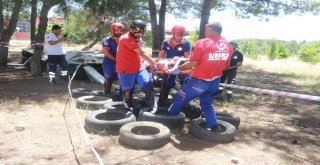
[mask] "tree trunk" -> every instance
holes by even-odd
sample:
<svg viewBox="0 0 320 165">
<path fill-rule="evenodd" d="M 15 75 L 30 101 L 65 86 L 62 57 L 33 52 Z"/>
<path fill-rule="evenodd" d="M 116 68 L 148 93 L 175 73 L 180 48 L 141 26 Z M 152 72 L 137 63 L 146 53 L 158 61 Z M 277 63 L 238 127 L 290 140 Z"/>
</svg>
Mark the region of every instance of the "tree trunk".
<svg viewBox="0 0 320 165">
<path fill-rule="evenodd" d="M 31 0 L 30 5 L 31 3 L 31 17 L 30 21 L 31 29 L 30 28 L 31 34 L 31 43 L 33 43 L 36 39 L 36 26 L 37 12 L 37 8 L 38 0 Z"/>
<path fill-rule="evenodd" d="M 10 21 L 7 29 L 4 28 L 3 19 L 3 17 L 0 18 L 0 23 L 3 23 L 1 24 L 0 25 L 0 48 L 0 67 L 4 67 L 7 65 L 8 51 L 8 47 L 5 47 L 9 42 L 12 36 L 16 29 L 17 22 L 18 22 L 19 15 L 22 5 L 23 0 L 16 0 L 14 6 L 10 19 Z M 2 3 L 0 7 L 1 13 L 3 12 L 3 5 Z M 2 13 L 0 16 L 3 16 Z"/>
<path fill-rule="evenodd" d="M 102 34 L 104 27 L 104 22 L 100 21 L 102 22 L 99 22 L 98 28 L 96 32 L 95 33 L 95 38 L 90 42 L 83 48 L 82 47 L 82 51 L 87 51 L 93 47 L 96 43 L 102 39 Z"/>
<path fill-rule="evenodd" d="M 0 34 L 0 41 L 1 39 L 2 33 L 4 29 L 4 25 L 3 12 L 3 1 L 1 1 L 0 6 L 0 32 L 1 36 Z"/>
<path fill-rule="evenodd" d="M 41 58 L 43 53 L 44 47 L 44 39 L 47 26 L 48 20 L 47 16 L 50 9 L 54 6 L 62 2 L 60 1 L 43 1 L 43 5 L 41 9 L 40 16 L 39 24 L 38 29 L 37 35 L 35 38 L 37 45 L 34 46 L 34 54 L 30 60 L 30 64 L 31 74 L 33 76 L 41 76 L 42 74 L 41 62 Z"/>
<path fill-rule="evenodd" d="M 166 12 L 167 0 L 162 0 L 161 3 L 159 15 L 159 34 L 160 48 L 161 46 L 161 42 L 164 40 L 165 36 L 165 20 Z"/>
<path fill-rule="evenodd" d="M 0 68 L 3 67 L 5 67 L 7 64 L 8 51 L 8 47 L 3 46 L 5 45 L 0 45 L 0 58 L 1 56 L 0 61 Z"/>
<path fill-rule="evenodd" d="M 208 22 L 210 15 L 210 11 L 212 7 L 212 4 L 213 0 L 204 0 L 203 3 L 201 14 L 200 26 L 199 39 L 205 38 L 205 26 Z"/>
<path fill-rule="evenodd" d="M 157 21 L 157 11 L 156 6 L 154 0 L 148 0 L 149 10 L 151 23 L 152 33 L 152 57 L 156 57 L 157 56 L 160 49 L 160 42 L 159 33 L 159 29 Z"/>
</svg>

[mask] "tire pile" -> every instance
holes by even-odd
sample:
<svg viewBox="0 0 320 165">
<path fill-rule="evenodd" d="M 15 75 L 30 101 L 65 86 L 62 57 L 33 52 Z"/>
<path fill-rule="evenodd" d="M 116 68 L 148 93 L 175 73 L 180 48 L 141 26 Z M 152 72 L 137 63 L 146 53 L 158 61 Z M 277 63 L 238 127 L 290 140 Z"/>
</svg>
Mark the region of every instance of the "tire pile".
<svg viewBox="0 0 320 165">
<path fill-rule="evenodd" d="M 148 108 L 143 102 L 144 95 L 140 92 L 133 95 L 134 107 L 130 109 L 125 108 L 123 103 L 117 96 L 110 94 L 104 95 L 102 91 L 92 90 L 81 88 L 72 89 L 72 96 L 77 99 L 76 103 L 76 107 L 80 109 L 91 110 L 91 112 L 86 115 L 84 128 L 87 132 L 94 133 L 119 134 L 119 140 L 120 144 L 130 147 L 146 149 L 151 149 L 158 148 L 166 144 L 170 141 L 171 131 L 175 132 L 183 129 L 185 124 L 185 118 L 189 118 L 191 121 L 188 127 L 188 132 L 195 137 L 203 140 L 217 142 L 229 142 L 234 140 L 236 132 L 240 124 L 240 119 L 238 116 L 231 114 L 219 112 L 216 113 L 221 130 L 219 132 L 209 131 L 205 128 L 205 118 L 202 118 L 201 108 L 195 102 L 191 102 L 183 108 L 180 114 L 175 116 L 167 116 L 168 109 L 171 104 L 173 99 L 169 98 L 167 102 L 159 107 L 156 114 L 148 112 Z"/>
</svg>

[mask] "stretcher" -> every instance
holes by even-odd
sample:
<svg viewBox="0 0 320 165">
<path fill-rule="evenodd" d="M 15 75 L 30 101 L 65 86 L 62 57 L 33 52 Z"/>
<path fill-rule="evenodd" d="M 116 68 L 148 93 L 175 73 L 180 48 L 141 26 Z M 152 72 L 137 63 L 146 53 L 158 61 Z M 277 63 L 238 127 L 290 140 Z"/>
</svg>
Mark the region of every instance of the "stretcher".
<svg viewBox="0 0 320 165">
<path fill-rule="evenodd" d="M 174 57 L 176 58 L 168 59 L 156 59 L 155 62 L 159 70 L 158 69 L 157 73 L 162 74 L 171 74 L 168 71 L 169 69 L 176 68 L 180 65 L 181 65 L 188 61 L 188 59 L 183 57 Z M 192 74 L 192 68 L 185 70 L 180 72 L 180 74 Z"/>
</svg>

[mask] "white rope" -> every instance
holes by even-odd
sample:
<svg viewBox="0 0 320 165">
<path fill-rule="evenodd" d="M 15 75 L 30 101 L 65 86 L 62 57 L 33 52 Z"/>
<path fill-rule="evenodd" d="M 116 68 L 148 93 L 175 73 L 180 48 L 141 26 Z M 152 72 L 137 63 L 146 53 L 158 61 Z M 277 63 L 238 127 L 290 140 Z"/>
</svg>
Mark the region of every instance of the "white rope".
<svg viewBox="0 0 320 165">
<path fill-rule="evenodd" d="M 87 133 L 84 128 L 84 127 L 80 118 L 79 112 L 80 111 L 75 108 L 74 98 L 73 100 L 71 89 L 72 80 L 73 80 L 79 68 L 80 68 L 82 64 L 79 64 L 76 68 L 76 69 L 71 78 L 69 76 L 69 81 L 68 85 L 69 95 L 71 99 L 71 103 L 72 103 L 74 109 L 76 109 L 76 114 L 81 131 L 87 145 L 90 145 L 90 147 L 95 156 L 98 161 L 100 165 L 104 165 L 103 161 L 101 157 L 95 149 Z"/>
</svg>

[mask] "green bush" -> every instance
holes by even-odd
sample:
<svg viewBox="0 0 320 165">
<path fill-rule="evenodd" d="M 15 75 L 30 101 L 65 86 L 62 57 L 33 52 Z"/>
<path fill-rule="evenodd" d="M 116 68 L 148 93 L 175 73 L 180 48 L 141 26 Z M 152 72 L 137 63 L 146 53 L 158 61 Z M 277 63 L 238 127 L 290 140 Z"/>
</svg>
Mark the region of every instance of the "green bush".
<svg viewBox="0 0 320 165">
<path fill-rule="evenodd" d="M 265 54 L 267 55 L 268 59 L 272 60 L 279 59 L 284 59 L 290 56 L 290 54 L 291 54 L 289 50 L 284 44 L 282 41 L 278 41 L 278 40 L 273 39 L 269 41 L 268 41 L 266 46 L 265 49 Z"/>
<path fill-rule="evenodd" d="M 320 61 L 320 41 L 312 41 L 314 42 L 309 42 L 302 44 L 298 51 L 298 57 L 303 61 L 311 63 L 319 63 Z"/>
</svg>

